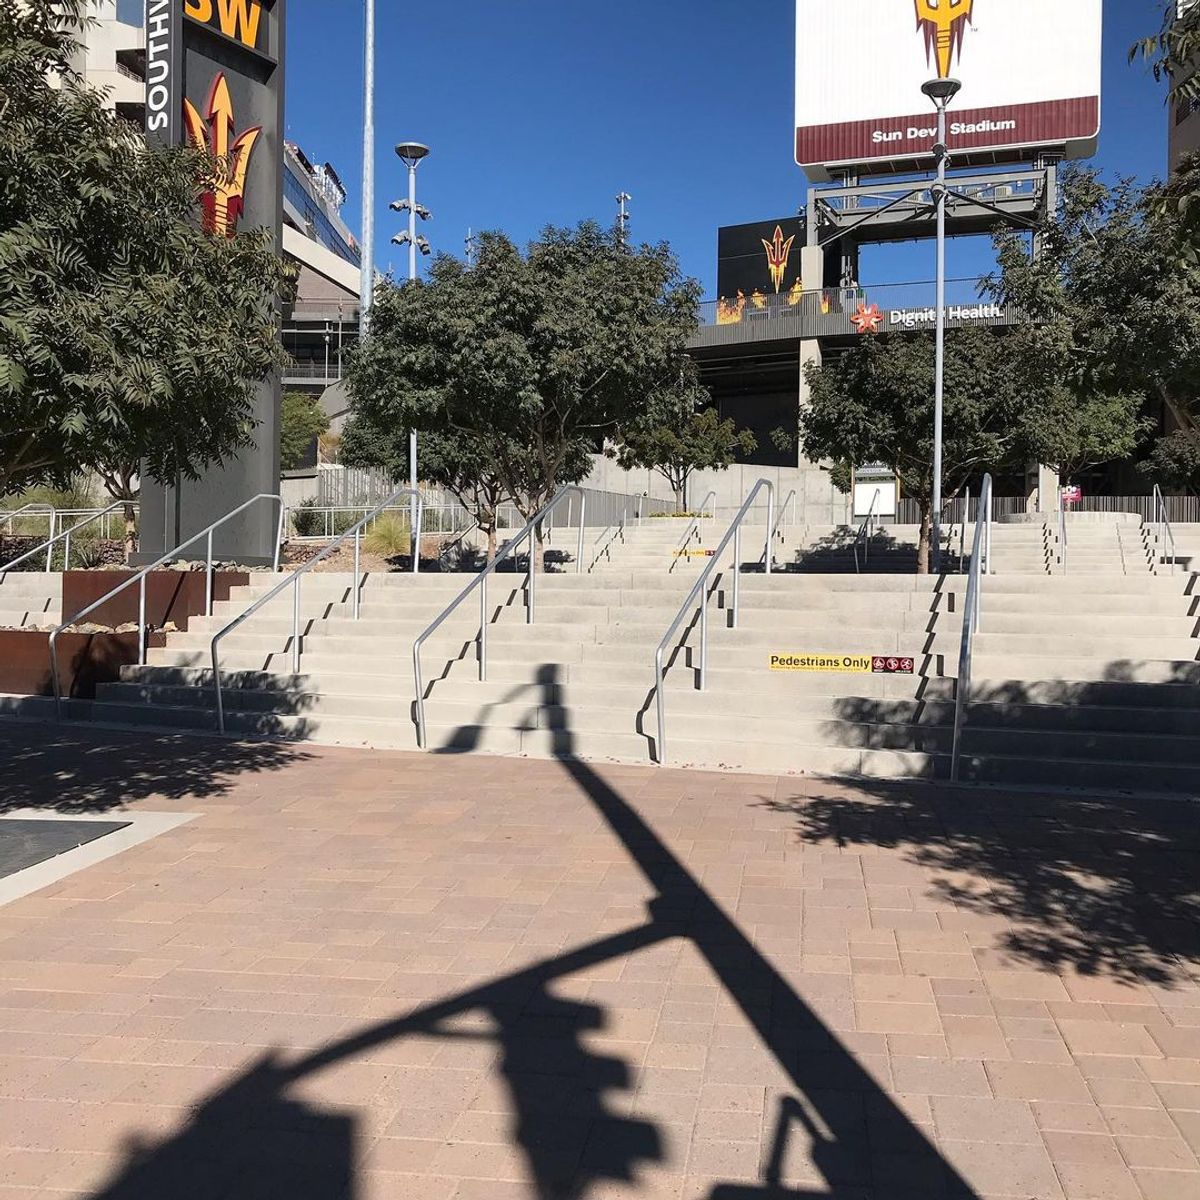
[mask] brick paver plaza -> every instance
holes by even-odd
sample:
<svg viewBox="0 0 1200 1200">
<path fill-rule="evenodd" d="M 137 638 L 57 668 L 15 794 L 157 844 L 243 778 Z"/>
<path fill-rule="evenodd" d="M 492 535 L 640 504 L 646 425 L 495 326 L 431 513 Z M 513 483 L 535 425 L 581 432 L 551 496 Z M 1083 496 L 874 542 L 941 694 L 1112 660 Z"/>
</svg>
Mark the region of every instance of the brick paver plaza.
<svg viewBox="0 0 1200 1200">
<path fill-rule="evenodd" d="M 0 1200 L 78 1196 L 122 1200 L 519 1200 L 558 1197 L 733 1200 L 793 1196 L 880 1200 L 978 1196 L 1081 1200 L 1199 1200 L 1200 1186 L 1200 823 L 1189 801 L 1084 800 L 534 761 L 224 744 L 9 726 L 0 731 L 0 812 L 195 812 L 194 820 L 0 908 Z"/>
</svg>

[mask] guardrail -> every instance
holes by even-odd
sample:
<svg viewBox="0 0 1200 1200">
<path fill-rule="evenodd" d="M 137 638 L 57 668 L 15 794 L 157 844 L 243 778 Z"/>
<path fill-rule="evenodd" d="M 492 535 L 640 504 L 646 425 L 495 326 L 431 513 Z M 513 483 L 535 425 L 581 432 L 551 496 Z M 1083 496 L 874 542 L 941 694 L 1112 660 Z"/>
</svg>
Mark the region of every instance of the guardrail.
<svg viewBox="0 0 1200 1200">
<path fill-rule="evenodd" d="M 1156 484 L 1153 491 L 1154 511 L 1152 522 L 1154 529 L 1155 554 L 1154 573 L 1158 575 L 1158 568 L 1164 557 L 1163 550 L 1169 546 L 1170 553 L 1171 573 L 1175 574 L 1177 554 L 1174 536 L 1167 514 L 1167 504 L 1160 487 Z"/>
<path fill-rule="evenodd" d="M 72 535 L 96 521 L 108 516 L 117 509 L 123 509 L 131 505 L 129 501 L 119 501 L 102 510 L 92 512 L 90 516 L 85 514 L 92 510 L 51 510 L 51 536 L 44 542 L 7 563 L 0 565 L 0 576 L 4 575 L 20 563 L 46 551 L 46 570 L 51 571 L 53 559 L 54 547 L 60 543 L 64 545 L 63 570 L 69 569 L 71 542 Z M 59 518 L 73 515 L 85 515 L 84 519 L 55 535 L 53 531 L 57 524 Z"/>
<path fill-rule="evenodd" d="M 49 649 L 55 704 L 56 719 L 61 719 L 61 693 L 56 642 L 60 633 L 105 604 L 134 584 L 139 584 L 139 612 L 138 665 L 145 665 L 147 628 L 146 617 L 146 579 L 149 574 L 177 558 L 181 551 L 202 539 L 206 539 L 206 595 L 205 614 L 211 617 L 213 606 L 213 532 L 261 501 L 273 501 L 279 505 L 280 512 L 275 545 L 274 570 L 278 571 L 282 535 L 283 503 L 280 494 L 260 493 L 226 514 L 211 525 L 176 546 L 154 562 L 57 626 L 49 636 Z"/>
<path fill-rule="evenodd" d="M 984 477 L 973 543 L 967 593 L 963 616 L 963 628 L 955 697 L 955 710 L 950 775 L 952 783 L 959 781 L 962 732 L 970 699 L 974 641 L 980 625 L 982 582 L 984 576 L 991 573 L 991 523 L 990 516 L 993 482 L 990 474 Z"/>
<path fill-rule="evenodd" d="M 576 493 L 580 498 L 580 517 L 575 572 L 582 573 L 587 501 L 585 489 L 572 485 L 561 489 L 542 510 L 529 520 L 495 557 L 442 611 L 415 640 L 413 646 L 413 660 L 415 691 L 415 707 L 418 747 L 424 750 L 427 741 L 423 681 L 420 653 L 423 645 L 474 590 L 480 589 L 480 630 L 478 638 L 479 680 L 487 681 L 487 632 L 489 621 L 487 598 L 487 582 L 501 564 L 514 556 L 521 543 L 529 539 L 529 563 L 527 579 L 527 624 L 534 624 L 536 617 L 535 603 L 537 567 L 536 558 L 536 531 L 565 499 Z"/>
<path fill-rule="evenodd" d="M 1069 544 L 1065 509 L 1060 502 L 1058 513 L 1058 534 L 1060 551 L 1059 558 L 1063 576 L 1068 574 L 1068 550 Z"/>
<path fill-rule="evenodd" d="M 780 529 L 784 522 L 789 504 L 792 508 L 792 522 L 794 523 L 798 501 L 796 490 L 792 489 L 781 505 L 778 506 L 778 511 L 768 544 L 773 552 L 774 541 L 779 535 Z M 759 560 L 760 564 L 765 564 L 768 555 L 768 551 L 765 547 L 763 556 Z"/>
<path fill-rule="evenodd" d="M 687 557 L 687 550 L 693 536 L 699 535 L 700 521 L 704 519 L 715 519 L 716 509 L 716 494 L 714 490 L 710 490 L 706 495 L 690 520 L 681 539 L 677 544 L 668 569 L 668 574 L 672 574 L 679 562 Z M 711 500 L 713 507 L 712 518 L 705 516 L 705 509 Z"/>
<path fill-rule="evenodd" d="M 219 657 L 219 646 L 222 639 L 241 625 L 271 600 L 290 587 L 294 589 L 293 603 L 292 663 L 294 675 L 299 673 L 301 648 L 300 617 L 301 578 L 353 536 L 354 540 L 354 570 L 351 596 L 353 619 L 360 619 L 362 575 L 360 570 L 362 529 L 378 512 L 372 512 L 342 534 L 321 552 L 273 588 L 215 634 L 210 645 L 218 729 L 221 734 L 226 732 Z M 423 512 L 423 499 L 418 492 L 406 487 L 398 490 L 377 508 L 382 511 L 393 505 L 402 496 L 415 497 L 417 502 L 417 546 L 419 542 Z M 413 556 L 413 574 L 419 573 L 419 553 Z"/>
<path fill-rule="evenodd" d="M 876 530 L 876 520 L 875 511 L 881 496 L 881 489 L 876 487 L 867 514 L 856 536 L 853 549 L 856 573 L 861 573 L 862 564 L 869 562 L 869 543 Z M 863 551 L 861 564 L 859 552 L 860 545 Z"/>
<path fill-rule="evenodd" d="M 655 690 L 657 713 L 657 735 L 656 760 L 659 765 L 666 764 L 666 721 L 664 687 L 664 656 L 681 624 L 699 603 L 700 629 L 701 638 L 698 676 L 699 690 L 706 690 L 708 627 L 707 609 L 709 597 L 708 583 L 719 568 L 723 555 L 732 541 L 734 549 L 731 627 L 737 629 L 740 594 L 739 584 L 741 571 L 741 530 L 759 492 L 765 488 L 767 492 L 767 527 L 765 551 L 765 574 L 771 575 L 771 541 L 774 522 L 774 487 L 768 479 L 760 479 L 753 487 L 665 634 L 655 652 Z"/>
</svg>

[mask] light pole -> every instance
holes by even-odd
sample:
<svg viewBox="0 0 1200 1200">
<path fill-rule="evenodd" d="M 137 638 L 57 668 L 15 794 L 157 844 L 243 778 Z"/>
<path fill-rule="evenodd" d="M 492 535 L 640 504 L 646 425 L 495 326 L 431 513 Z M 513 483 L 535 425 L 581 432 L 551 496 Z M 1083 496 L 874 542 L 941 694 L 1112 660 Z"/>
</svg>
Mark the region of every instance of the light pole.
<svg viewBox="0 0 1200 1200">
<path fill-rule="evenodd" d="M 361 254 L 360 295 L 360 337 L 368 332 L 373 295 L 374 259 L 373 233 L 374 227 L 374 80 L 375 54 L 375 0 L 365 0 L 364 91 L 363 163 L 362 200 L 362 224 L 363 242 Z"/>
<path fill-rule="evenodd" d="M 620 244 L 624 247 L 627 243 L 629 215 L 627 206 L 632 200 L 632 196 L 622 190 L 615 198 L 618 205 L 618 216 L 617 220 Z"/>
<path fill-rule="evenodd" d="M 408 196 L 406 200 L 391 202 L 392 211 L 407 212 L 409 229 L 391 239 L 394 244 L 408 246 L 409 264 L 408 278 L 411 286 L 417 279 L 417 250 L 426 255 L 430 253 L 428 239 L 416 233 L 416 222 L 418 215 L 423 221 L 431 217 L 429 210 L 416 203 L 416 174 L 418 165 L 429 153 L 428 146 L 415 142 L 402 142 L 395 147 L 396 153 L 408 170 Z M 409 435 L 409 457 L 410 487 L 413 493 L 410 497 L 410 528 L 412 539 L 414 564 L 420 551 L 416 525 L 418 503 L 416 494 L 418 486 L 417 435 L 414 429 Z"/>
<path fill-rule="evenodd" d="M 947 174 L 948 158 L 946 112 L 948 105 L 961 89 L 961 82 L 952 78 L 940 78 L 923 84 L 922 92 L 933 101 L 937 110 L 937 141 L 934 151 L 937 167 L 937 181 L 932 189 L 937 213 L 935 397 L 933 468 L 932 525 L 934 570 L 941 571 L 941 518 L 942 496 L 945 326 L 946 227 Z"/>
</svg>

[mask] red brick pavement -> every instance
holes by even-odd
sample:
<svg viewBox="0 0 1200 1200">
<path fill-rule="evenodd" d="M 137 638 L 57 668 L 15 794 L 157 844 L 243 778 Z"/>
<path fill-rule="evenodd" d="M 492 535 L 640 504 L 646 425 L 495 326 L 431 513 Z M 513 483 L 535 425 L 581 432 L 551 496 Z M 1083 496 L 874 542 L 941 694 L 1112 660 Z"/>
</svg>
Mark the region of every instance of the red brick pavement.
<svg viewBox="0 0 1200 1200">
<path fill-rule="evenodd" d="M 869 1200 L 968 1196 L 1052 1200 L 1198 1200 L 1200 1191 L 1200 977 L 1196 922 L 1200 867 L 1194 805 L 857 787 L 804 780 L 530 761 L 285 748 L 9 728 L 0 729 L 7 787 L 0 811 L 31 805 L 68 811 L 188 810 L 200 819 L 0 909 L 0 1200 L 200 1200 L 545 1200 L 550 1197 L 734 1200 L 789 1196 Z"/>
</svg>

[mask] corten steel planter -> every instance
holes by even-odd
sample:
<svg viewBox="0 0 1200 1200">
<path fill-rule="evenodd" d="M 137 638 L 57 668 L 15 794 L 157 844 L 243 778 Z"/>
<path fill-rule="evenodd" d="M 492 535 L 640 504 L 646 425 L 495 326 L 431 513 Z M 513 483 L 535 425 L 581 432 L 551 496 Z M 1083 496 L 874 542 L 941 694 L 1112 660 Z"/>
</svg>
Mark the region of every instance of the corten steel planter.
<svg viewBox="0 0 1200 1200">
<path fill-rule="evenodd" d="M 190 616 L 204 614 L 206 579 L 204 571 L 159 570 L 146 576 L 146 619 L 148 624 L 160 627 L 171 621 L 179 630 L 187 630 Z M 133 571 L 70 571 L 63 574 L 63 618 L 67 620 L 137 573 Z M 114 626 L 138 622 L 140 584 L 129 587 L 86 618 L 87 623 Z M 250 574 L 243 571 L 217 571 L 213 577 L 213 598 L 215 602 L 228 599 L 232 588 L 249 584 Z"/>
<path fill-rule="evenodd" d="M 132 631 L 124 633 L 62 633 L 57 640 L 61 691 L 63 696 L 78 699 L 94 699 L 97 683 L 119 681 L 121 666 L 136 664 L 138 659 L 138 633 Z M 53 695 L 48 631 L 28 630 L 0 630 L 0 692 L 19 695 Z M 165 645 L 166 637 L 159 632 L 148 636 L 148 645 L 154 647 Z"/>
</svg>

